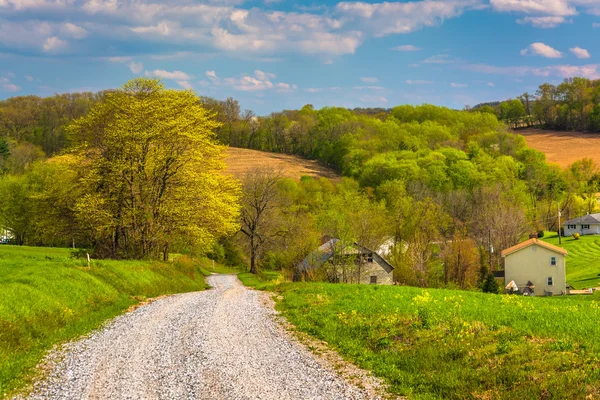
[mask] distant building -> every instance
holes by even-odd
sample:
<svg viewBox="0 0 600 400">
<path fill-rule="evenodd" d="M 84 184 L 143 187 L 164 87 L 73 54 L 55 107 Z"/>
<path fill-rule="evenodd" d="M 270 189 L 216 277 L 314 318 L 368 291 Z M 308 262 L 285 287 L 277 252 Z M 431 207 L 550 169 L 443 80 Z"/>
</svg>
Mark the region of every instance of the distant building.
<svg viewBox="0 0 600 400">
<path fill-rule="evenodd" d="M 517 293 L 542 296 L 547 295 L 559 295 L 566 294 L 566 259 L 567 251 L 561 248 L 535 238 L 526 241 L 504 250 L 501 254 L 504 259 L 505 267 L 505 283 L 507 291 Z"/>
<path fill-rule="evenodd" d="M 319 248 L 312 252 L 301 262 L 297 265 L 294 276 L 294 281 L 304 280 L 314 277 L 321 277 L 331 282 L 389 285 L 393 284 L 393 273 L 394 267 L 378 253 L 357 243 L 345 244 L 339 239 L 334 238 L 326 240 Z"/>
<path fill-rule="evenodd" d="M 600 212 L 595 214 L 589 214 L 576 218 L 570 220 L 563 223 L 564 233 L 565 236 L 570 236 L 575 233 L 579 233 L 581 235 L 600 235 Z"/>
</svg>

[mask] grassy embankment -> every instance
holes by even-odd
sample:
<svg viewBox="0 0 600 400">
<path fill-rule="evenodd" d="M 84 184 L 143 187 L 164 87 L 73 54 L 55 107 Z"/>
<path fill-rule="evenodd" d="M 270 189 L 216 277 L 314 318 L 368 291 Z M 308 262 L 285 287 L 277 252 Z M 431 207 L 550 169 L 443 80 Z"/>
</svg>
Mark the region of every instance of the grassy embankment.
<svg viewBox="0 0 600 400">
<path fill-rule="evenodd" d="M 562 238 L 562 243 L 560 246 L 566 249 L 569 253 L 566 259 L 567 275 L 567 281 L 573 288 L 580 289 L 592 287 L 600 287 L 600 236 L 581 236 L 579 240 L 576 240 L 571 237 Z M 546 232 L 542 240 L 558 246 L 558 236 L 556 233 Z"/>
<path fill-rule="evenodd" d="M 182 257 L 171 263 L 144 261 L 92 261 L 92 267 L 87 269 L 87 261 L 71 259 L 69 249 L 0 246 L 0 398 L 11 391 L 27 386 L 35 372 L 35 367 L 48 349 L 54 345 L 77 337 L 99 327 L 103 322 L 123 312 L 143 300 L 165 294 L 202 290 L 207 287 L 203 276 L 212 272 L 212 263 L 195 261 L 186 257 Z M 220 267 L 214 272 L 223 272 Z"/>
<path fill-rule="evenodd" d="M 277 307 L 296 328 L 327 342 L 347 359 L 385 379 L 390 385 L 391 392 L 417 399 L 451 398 L 455 399 L 474 398 L 584 398 L 590 394 L 596 399 L 600 394 L 600 325 L 596 324 L 600 316 L 600 307 L 596 301 L 583 301 L 579 298 L 530 298 L 472 292 L 392 286 L 342 285 L 315 283 L 278 283 L 269 280 L 240 276 L 244 283 L 276 291 L 279 295 Z"/>
</svg>

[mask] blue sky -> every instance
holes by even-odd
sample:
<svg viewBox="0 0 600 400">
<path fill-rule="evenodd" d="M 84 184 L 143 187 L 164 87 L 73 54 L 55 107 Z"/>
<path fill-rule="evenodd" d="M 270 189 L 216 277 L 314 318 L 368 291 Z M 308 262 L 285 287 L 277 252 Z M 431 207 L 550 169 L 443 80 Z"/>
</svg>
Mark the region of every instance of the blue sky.
<svg viewBox="0 0 600 400">
<path fill-rule="evenodd" d="M 600 0 L 523 0 L 377 1 L 247 0 L 0 0 L 0 99 L 18 95 L 34 94 L 43 96 L 72 91 L 94 91 L 117 87 L 135 76 L 158 76 L 170 88 L 191 88 L 200 94 L 222 99 L 231 96 L 239 100 L 243 108 L 262 114 L 312 104 L 317 107 L 332 105 L 348 107 L 391 107 L 395 105 L 429 103 L 457 108 L 486 101 L 507 99 L 528 91 L 533 93 L 542 82 L 557 83 L 575 75 L 600 80 Z"/>
</svg>

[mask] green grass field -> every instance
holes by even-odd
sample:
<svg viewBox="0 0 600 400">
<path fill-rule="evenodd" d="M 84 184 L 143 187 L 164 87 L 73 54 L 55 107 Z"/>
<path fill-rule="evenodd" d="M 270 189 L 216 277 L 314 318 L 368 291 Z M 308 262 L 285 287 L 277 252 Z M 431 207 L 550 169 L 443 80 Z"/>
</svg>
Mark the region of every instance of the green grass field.
<svg viewBox="0 0 600 400">
<path fill-rule="evenodd" d="M 566 249 L 569 253 L 566 259 L 567 277 L 567 282 L 574 288 L 579 289 L 593 287 L 600 287 L 600 236 L 581 236 L 579 240 L 575 240 L 571 237 L 562 238 L 562 243 L 560 246 Z M 559 246 L 558 239 L 558 234 L 547 232 L 542 240 L 555 245 Z"/>
<path fill-rule="evenodd" d="M 35 366 L 42 358 L 45 352 L 55 344 L 72 339 L 98 328 L 103 322 L 123 312 L 133 305 L 145 299 L 167 294 L 203 290 L 206 286 L 203 275 L 211 272 L 212 264 L 199 262 L 183 256 L 171 263 L 163 263 L 144 261 L 92 261 L 92 267 L 87 269 L 87 261 L 71 259 L 69 249 L 4 246 L 0 248 L 0 397 L 27 385 L 35 374 Z"/>
<path fill-rule="evenodd" d="M 575 297 L 551 298 L 494 295 L 472 292 L 392 286 L 324 284 L 318 283 L 285 283 L 272 287 L 279 295 L 277 307 L 296 328 L 325 341 L 349 360 L 385 379 L 390 385 L 391 393 L 417 399 L 463 399 L 467 398 L 500 399 L 584 398 L 588 395 L 600 397 L 600 324 L 600 308 L 597 301 L 582 301 Z"/>
</svg>

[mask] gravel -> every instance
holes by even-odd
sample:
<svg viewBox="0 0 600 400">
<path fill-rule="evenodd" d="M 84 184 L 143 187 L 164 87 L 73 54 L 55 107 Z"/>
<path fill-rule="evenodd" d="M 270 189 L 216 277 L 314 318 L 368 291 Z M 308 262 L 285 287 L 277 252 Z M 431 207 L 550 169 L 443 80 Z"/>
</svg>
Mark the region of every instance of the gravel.
<svg viewBox="0 0 600 400">
<path fill-rule="evenodd" d="M 36 384 L 31 399 L 298 399 L 369 399 L 368 394 L 348 383 L 292 338 L 277 322 L 275 312 L 263 293 L 246 289 L 233 275 L 212 275 L 207 282 L 214 288 L 208 291 L 170 296 L 156 301 L 115 319 L 111 323 L 82 340 L 67 345 L 61 352 L 52 354 L 49 358 L 54 364 L 47 379 Z"/>
</svg>

